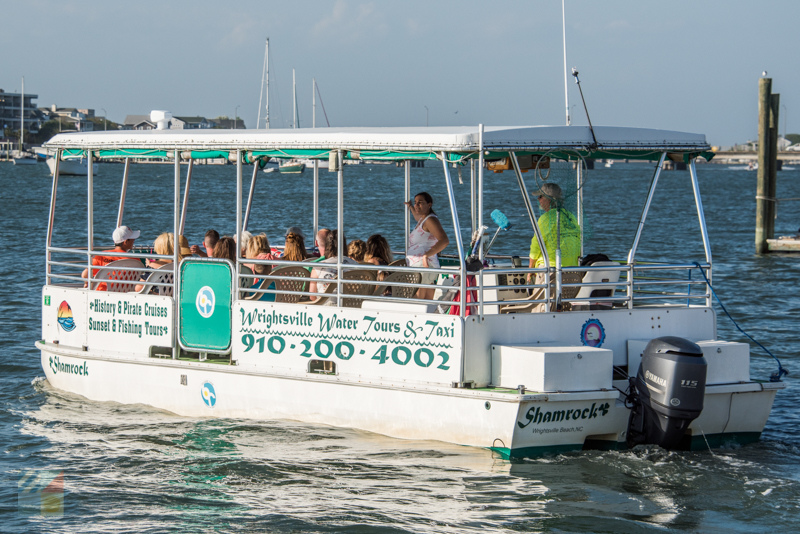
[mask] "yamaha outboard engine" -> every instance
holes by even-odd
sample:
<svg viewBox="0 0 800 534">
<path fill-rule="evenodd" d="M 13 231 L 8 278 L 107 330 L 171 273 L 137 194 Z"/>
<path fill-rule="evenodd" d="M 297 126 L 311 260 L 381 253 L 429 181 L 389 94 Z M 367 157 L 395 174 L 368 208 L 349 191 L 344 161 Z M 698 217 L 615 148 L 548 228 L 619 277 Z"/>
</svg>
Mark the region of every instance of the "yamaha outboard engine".
<svg viewBox="0 0 800 534">
<path fill-rule="evenodd" d="M 678 446 L 691 422 L 699 416 L 703 408 L 707 371 L 707 363 L 699 346 L 683 338 L 669 336 L 652 339 L 645 349 L 637 376 L 630 379 L 631 384 L 629 400 L 632 405 L 627 434 L 629 448 L 639 444 L 654 444 L 666 449 L 674 449 Z"/>
</svg>

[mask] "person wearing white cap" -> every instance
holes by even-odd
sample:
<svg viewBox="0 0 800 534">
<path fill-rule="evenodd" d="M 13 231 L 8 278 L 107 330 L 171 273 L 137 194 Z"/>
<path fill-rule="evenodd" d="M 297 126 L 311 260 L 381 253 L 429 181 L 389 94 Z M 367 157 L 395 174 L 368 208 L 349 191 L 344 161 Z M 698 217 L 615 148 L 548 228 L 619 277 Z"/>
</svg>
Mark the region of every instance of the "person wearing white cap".
<svg viewBox="0 0 800 534">
<path fill-rule="evenodd" d="M 120 226 L 114 230 L 112 237 L 116 247 L 112 250 L 102 251 L 106 253 L 127 253 L 133 248 L 135 240 L 140 236 L 140 231 L 133 231 L 127 226 Z M 104 256 L 94 256 L 92 259 L 92 265 L 97 266 L 104 266 L 114 261 L 126 259 L 122 257 Z M 107 287 L 105 283 L 100 283 L 96 290 L 105 291 Z M 88 269 L 85 269 L 81 275 L 84 279 L 88 277 Z M 93 277 L 97 274 L 98 270 L 93 270 Z"/>
</svg>

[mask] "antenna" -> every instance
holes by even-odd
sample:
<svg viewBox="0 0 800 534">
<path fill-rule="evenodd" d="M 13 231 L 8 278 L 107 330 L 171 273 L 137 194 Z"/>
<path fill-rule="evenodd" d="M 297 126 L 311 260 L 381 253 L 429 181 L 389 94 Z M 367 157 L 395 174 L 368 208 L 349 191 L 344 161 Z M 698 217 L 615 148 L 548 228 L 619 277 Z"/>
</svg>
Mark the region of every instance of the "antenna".
<svg viewBox="0 0 800 534">
<path fill-rule="evenodd" d="M 568 85 L 567 62 L 566 30 L 565 27 L 565 0 L 562 0 L 562 25 L 563 47 L 564 76 L 565 90 L 566 121 L 567 127 L 571 124 L 569 100 L 568 95 Z"/>
<path fill-rule="evenodd" d="M 592 148 L 597 148 L 598 144 L 593 128 L 589 115 L 588 111 L 582 91 L 579 78 L 578 76 L 579 74 L 578 70 L 574 67 L 572 69 L 572 74 L 574 77 L 577 85 L 578 85 L 581 97 L 586 114 L 593 140 Z"/>
</svg>

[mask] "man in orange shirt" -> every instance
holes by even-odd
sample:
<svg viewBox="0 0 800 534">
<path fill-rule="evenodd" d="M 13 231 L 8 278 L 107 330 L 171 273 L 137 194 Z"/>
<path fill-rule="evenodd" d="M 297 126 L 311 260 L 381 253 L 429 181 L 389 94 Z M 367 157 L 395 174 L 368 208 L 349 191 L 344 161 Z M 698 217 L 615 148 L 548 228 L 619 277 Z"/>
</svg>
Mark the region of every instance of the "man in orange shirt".
<svg viewBox="0 0 800 534">
<path fill-rule="evenodd" d="M 133 248 L 135 240 L 140 236 L 140 231 L 132 231 L 128 226 L 121 226 L 114 231 L 112 236 L 115 244 L 115 249 L 102 252 L 112 253 L 116 252 L 127 253 Z M 94 256 L 92 260 L 92 265 L 101 267 L 118 260 L 127 259 L 122 257 L 108 256 Z M 108 290 L 106 283 L 102 282 L 97 285 L 97 290 L 102 291 Z M 88 268 L 82 272 L 81 277 L 88 278 Z M 99 271 L 93 269 L 92 276 L 95 277 Z"/>
</svg>

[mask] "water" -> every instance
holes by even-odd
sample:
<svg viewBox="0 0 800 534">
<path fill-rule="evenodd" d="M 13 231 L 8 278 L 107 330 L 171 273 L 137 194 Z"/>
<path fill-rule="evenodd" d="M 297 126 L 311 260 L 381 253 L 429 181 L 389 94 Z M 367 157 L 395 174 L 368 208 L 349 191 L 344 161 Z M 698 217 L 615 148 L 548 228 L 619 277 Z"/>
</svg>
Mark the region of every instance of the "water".
<svg viewBox="0 0 800 534">
<path fill-rule="evenodd" d="M 44 278 L 44 245 L 50 189 L 46 166 L 17 167 L 0 162 L 2 281 L 0 288 L 0 377 L 0 530 L 10 532 L 147 532 L 219 530 L 225 532 L 514 532 L 790 532 L 800 530 L 800 467 L 798 389 L 790 376 L 787 389 L 780 392 L 760 443 L 710 452 L 668 453 L 652 447 L 623 452 L 584 452 L 508 463 L 487 450 L 430 442 L 397 440 L 360 431 L 289 422 L 188 419 L 147 407 L 92 402 L 51 388 L 45 381 L 33 343 L 40 335 L 40 293 Z M 795 370 L 800 255 L 753 255 L 755 174 L 707 164 L 699 169 L 715 264 L 715 287 L 740 324 Z M 621 258 L 629 248 L 652 170 L 642 163 L 590 171 L 585 191 L 586 216 L 593 230 L 587 250 Z M 639 259 L 703 260 L 703 253 L 687 172 L 664 172 L 643 237 Z M 383 233 L 397 250 L 402 248 L 402 170 L 391 166 L 347 167 L 347 238 Z M 260 174 L 250 230 L 264 231 L 278 244 L 285 228 L 297 224 L 311 233 L 310 174 L 297 177 Z M 172 226 L 172 166 L 133 165 L 124 222 L 142 231 L 144 244 Z M 196 167 L 186 231 L 191 243 L 199 243 L 208 227 L 230 234 L 234 226 L 235 168 Z M 17 482 L 21 470 L 64 470 L 66 495 L 63 518 L 18 515 Z M 501 207 L 516 227 L 499 238 L 495 250 L 526 255 L 531 233 L 513 176 L 487 174 L 486 210 Z M 54 245 L 86 245 L 85 178 L 61 178 Z M 108 246 L 115 221 L 122 165 L 103 164 L 95 183 L 95 244 Z M 412 190 L 428 190 L 451 238 L 455 242 L 440 167 L 429 163 L 429 168 L 412 170 Z M 335 225 L 335 174 L 321 171 L 321 225 Z M 800 225 L 800 203 L 785 203 L 778 208 L 777 234 L 794 233 Z M 800 172 L 779 172 L 778 198 L 800 197 Z M 463 186 L 455 186 L 465 240 L 469 237 L 468 171 Z M 765 379 L 776 367 L 773 360 L 754 347 L 751 375 Z M 720 339 L 746 341 L 718 309 Z"/>
</svg>

